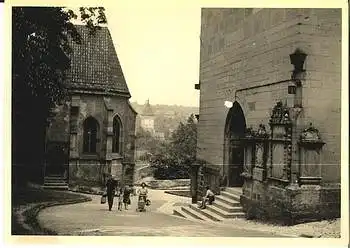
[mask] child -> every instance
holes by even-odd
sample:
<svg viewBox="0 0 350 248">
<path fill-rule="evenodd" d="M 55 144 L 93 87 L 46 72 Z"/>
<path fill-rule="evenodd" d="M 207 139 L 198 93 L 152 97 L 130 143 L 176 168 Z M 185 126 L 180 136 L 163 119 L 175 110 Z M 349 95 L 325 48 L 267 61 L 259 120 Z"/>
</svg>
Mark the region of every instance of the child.
<svg viewBox="0 0 350 248">
<path fill-rule="evenodd" d="M 130 205 L 131 203 L 130 196 L 131 192 L 127 185 L 126 184 L 123 192 L 123 199 L 122 201 L 124 202 L 125 210 L 128 210 L 127 205 Z"/>
<path fill-rule="evenodd" d="M 117 194 L 116 194 L 118 201 L 118 210 L 121 211 L 122 211 L 123 195 L 123 188 L 121 187 L 120 186 L 117 190 Z"/>
</svg>

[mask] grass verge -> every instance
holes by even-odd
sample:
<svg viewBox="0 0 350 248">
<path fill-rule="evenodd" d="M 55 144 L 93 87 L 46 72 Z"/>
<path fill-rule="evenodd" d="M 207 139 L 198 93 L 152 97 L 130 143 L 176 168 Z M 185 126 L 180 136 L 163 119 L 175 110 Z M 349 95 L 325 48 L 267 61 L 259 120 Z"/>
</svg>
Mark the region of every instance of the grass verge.
<svg viewBox="0 0 350 248">
<path fill-rule="evenodd" d="M 54 231 L 43 228 L 39 225 L 37 218 L 38 213 L 44 208 L 53 206 L 58 205 L 62 205 L 78 203 L 82 202 L 91 201 L 91 198 L 80 194 L 63 191 L 45 190 L 38 187 L 34 188 L 24 187 L 19 189 L 13 190 L 12 195 L 12 205 L 11 228 L 11 235 L 57 235 Z"/>
</svg>

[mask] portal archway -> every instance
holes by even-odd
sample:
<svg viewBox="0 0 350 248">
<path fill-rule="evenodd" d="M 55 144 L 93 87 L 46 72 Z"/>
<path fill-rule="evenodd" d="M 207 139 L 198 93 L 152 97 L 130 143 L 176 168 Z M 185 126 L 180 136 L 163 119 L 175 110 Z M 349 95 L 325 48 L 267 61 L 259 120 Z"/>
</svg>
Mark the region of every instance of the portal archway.
<svg viewBox="0 0 350 248">
<path fill-rule="evenodd" d="M 244 136 L 246 128 L 246 123 L 244 114 L 242 109 L 239 103 L 235 101 L 229 111 L 227 115 L 225 126 L 224 145 L 224 175 L 226 178 L 226 186 L 233 187 L 239 187 L 243 185 L 243 179 L 241 175 L 243 171 L 244 163 L 244 140 L 242 139 Z"/>
</svg>

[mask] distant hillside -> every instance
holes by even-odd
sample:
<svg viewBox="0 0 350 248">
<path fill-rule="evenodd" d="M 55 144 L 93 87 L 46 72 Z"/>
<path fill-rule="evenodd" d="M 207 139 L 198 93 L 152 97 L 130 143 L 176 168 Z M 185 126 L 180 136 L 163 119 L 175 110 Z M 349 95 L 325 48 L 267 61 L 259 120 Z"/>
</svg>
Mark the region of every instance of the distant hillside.
<svg viewBox="0 0 350 248">
<path fill-rule="evenodd" d="M 157 104 L 151 106 L 152 110 L 155 116 L 155 130 L 158 132 L 164 132 L 167 137 L 170 130 L 176 129 L 180 122 L 185 122 L 191 114 L 198 114 L 199 110 L 199 107 L 193 107 L 174 105 L 163 105 Z M 130 103 L 137 112 L 140 116 L 145 105 L 139 104 L 135 102 Z"/>
<path fill-rule="evenodd" d="M 198 107 L 194 107 L 175 105 L 163 105 L 157 104 L 153 105 L 151 104 L 152 109 L 156 116 L 157 115 L 169 115 L 188 116 L 193 113 L 194 114 L 198 114 L 199 109 Z M 138 114 L 142 114 L 142 109 L 143 111 L 144 104 L 140 104 L 133 102 L 131 104 L 133 107 L 138 113 Z"/>
</svg>

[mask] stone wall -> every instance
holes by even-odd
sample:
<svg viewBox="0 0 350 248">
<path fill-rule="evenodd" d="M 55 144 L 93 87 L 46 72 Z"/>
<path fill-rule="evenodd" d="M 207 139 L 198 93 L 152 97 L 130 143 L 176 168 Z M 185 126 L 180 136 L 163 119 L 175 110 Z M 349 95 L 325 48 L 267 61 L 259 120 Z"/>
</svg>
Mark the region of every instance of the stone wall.
<svg viewBox="0 0 350 248">
<path fill-rule="evenodd" d="M 70 107 L 69 102 L 65 102 L 65 103 L 57 107 L 57 113 L 54 117 L 48 129 L 47 138 L 48 140 L 52 140 L 60 142 L 68 142 L 69 140 L 69 109 L 70 111 L 69 105 Z"/>
<path fill-rule="evenodd" d="M 326 187 L 317 186 L 287 187 L 286 188 L 275 186 L 272 184 L 259 184 L 266 193 L 265 194 L 241 195 L 241 202 L 244 210 L 247 214 L 248 218 L 253 218 L 266 219 L 278 221 L 284 224 L 295 224 L 307 221 L 313 221 L 323 219 L 336 218 L 340 218 L 340 185 L 336 186 Z M 246 187 L 259 187 L 256 182 L 249 182 Z"/>
<path fill-rule="evenodd" d="M 134 181 L 137 182 L 141 181 L 144 178 L 149 177 L 153 177 L 154 173 L 154 168 L 150 165 L 148 163 L 146 164 L 145 162 L 137 161 L 135 165 L 134 176 Z"/>
<path fill-rule="evenodd" d="M 70 186 L 79 184 L 80 185 L 100 185 L 104 180 L 105 164 L 100 162 L 95 159 L 89 159 L 85 158 L 87 159 L 81 159 L 74 161 L 75 162 L 70 161 L 69 168 L 69 182 Z"/>
<path fill-rule="evenodd" d="M 310 120 L 319 128 L 327 145 L 324 147 L 322 160 L 324 164 L 323 172 L 324 182 L 338 182 L 340 178 L 340 84 L 340 41 L 341 19 L 340 10 L 328 9 L 263 9 L 259 10 L 239 9 L 202 9 L 200 80 L 200 117 L 198 125 L 198 157 L 214 165 L 222 166 L 223 160 L 223 148 L 225 123 L 228 109 L 224 107 L 224 101 L 238 101 L 242 108 L 246 118 L 247 126 L 255 128 L 261 123 L 267 124 L 271 110 L 275 103 L 280 100 L 286 102 L 288 98 L 288 82 L 252 89 L 244 88 L 274 83 L 290 79 L 292 68 L 289 57 L 298 47 L 308 54 L 305 64 L 306 74 L 303 84 L 303 121 L 299 126 L 306 126 Z M 321 114 L 327 111 L 327 115 Z"/>
<path fill-rule="evenodd" d="M 71 185 L 76 184 L 97 184 L 104 183 L 105 176 L 113 171 L 119 178 L 119 180 L 124 179 L 129 183 L 133 182 L 134 165 L 135 133 L 135 122 L 136 114 L 128 103 L 127 98 L 117 97 L 113 96 L 109 97 L 104 97 L 103 95 L 87 94 L 72 95 L 72 99 L 78 107 L 77 119 L 71 118 L 70 103 L 59 107 L 59 111 L 48 132 L 48 142 L 53 141 L 66 141 L 70 143 L 69 176 L 69 181 Z M 106 104 L 106 99 L 110 105 L 112 110 L 112 116 L 119 115 L 122 125 L 122 140 L 121 154 L 110 154 L 111 150 L 111 143 L 107 141 L 108 128 L 110 125 L 108 117 L 108 110 Z M 98 123 L 98 137 L 97 150 L 96 154 L 85 154 L 83 151 L 83 123 L 87 117 L 94 117 Z M 69 135 L 72 130 L 72 120 L 77 130 L 76 136 Z"/>
<path fill-rule="evenodd" d="M 200 106 L 197 143 L 197 155 L 199 159 L 204 160 L 211 169 L 202 169 L 202 181 L 198 183 L 202 185 L 208 184 L 216 189 L 219 184 L 220 172 L 223 168 L 224 158 L 224 130 L 229 109 L 224 106 L 225 101 L 238 102 L 242 108 L 246 121 L 246 126 L 256 129 L 259 124 L 265 124 L 268 134 L 270 130 L 268 125 L 272 110 L 278 100 L 291 108 L 291 95 L 288 90 L 293 69 L 289 55 L 299 49 L 307 55 L 303 68 L 306 70 L 301 79 L 301 108 L 294 108 L 291 115 L 298 113 L 298 117 L 293 125 L 292 141 L 292 161 L 290 175 L 285 181 L 263 180 L 246 180 L 243 188 L 245 192 L 241 200 L 246 212 L 252 215 L 270 218 L 285 217 L 289 220 L 308 218 L 338 217 L 340 213 L 340 134 L 341 54 L 341 9 L 202 9 L 200 76 Z M 301 131 L 307 127 L 310 122 L 319 129 L 322 139 L 325 143 L 320 153 L 321 173 L 321 182 L 314 185 L 298 184 L 297 180 L 300 154 L 296 143 Z"/>
<path fill-rule="evenodd" d="M 297 47 L 298 35 L 298 18 L 287 18 L 285 9 L 279 9 L 272 11 L 266 9 L 258 11 L 257 13 L 247 12 L 243 9 L 235 10 L 231 13 L 227 10 L 218 10 L 202 9 L 202 20 L 204 21 L 209 13 L 213 12 L 212 21 L 202 25 L 201 39 L 202 43 L 200 69 L 200 118 L 198 126 L 198 153 L 199 157 L 213 164 L 223 164 L 223 152 L 224 130 L 228 109 L 224 107 L 224 101 L 238 101 L 243 109 L 248 126 L 255 126 L 262 122 L 266 122 L 269 118 L 267 114 L 277 100 L 281 100 L 287 91 L 286 84 L 280 84 L 248 91 L 236 91 L 244 88 L 281 81 L 288 79 L 293 68 L 289 60 L 289 56 Z M 242 17 L 235 21 L 235 27 L 225 27 L 233 24 L 229 21 L 236 15 Z M 220 35 L 224 42 L 214 42 Z M 212 26 L 222 27 L 222 29 L 210 28 Z M 216 48 L 211 52 L 210 46 Z M 244 13 L 251 13 L 245 17 Z M 266 23 L 261 27 L 261 23 Z"/>
<path fill-rule="evenodd" d="M 190 187 L 190 179 L 175 179 L 173 180 L 155 180 L 147 181 L 145 182 L 147 186 L 153 189 L 161 189 L 165 190 L 166 189 L 170 189 L 178 187 Z"/>
<path fill-rule="evenodd" d="M 324 183 L 333 182 L 340 182 L 340 176 L 341 128 L 341 9 L 313 9 L 308 15 L 309 19 L 302 21 L 303 25 L 300 25 L 300 31 L 301 35 L 299 43 L 303 50 L 308 56 L 305 62 L 306 76 L 305 83 L 303 83 L 303 112 L 304 126 L 311 122 L 317 126 L 325 143 L 323 150 L 321 159 L 323 164 L 322 173 L 322 179 Z"/>
</svg>

